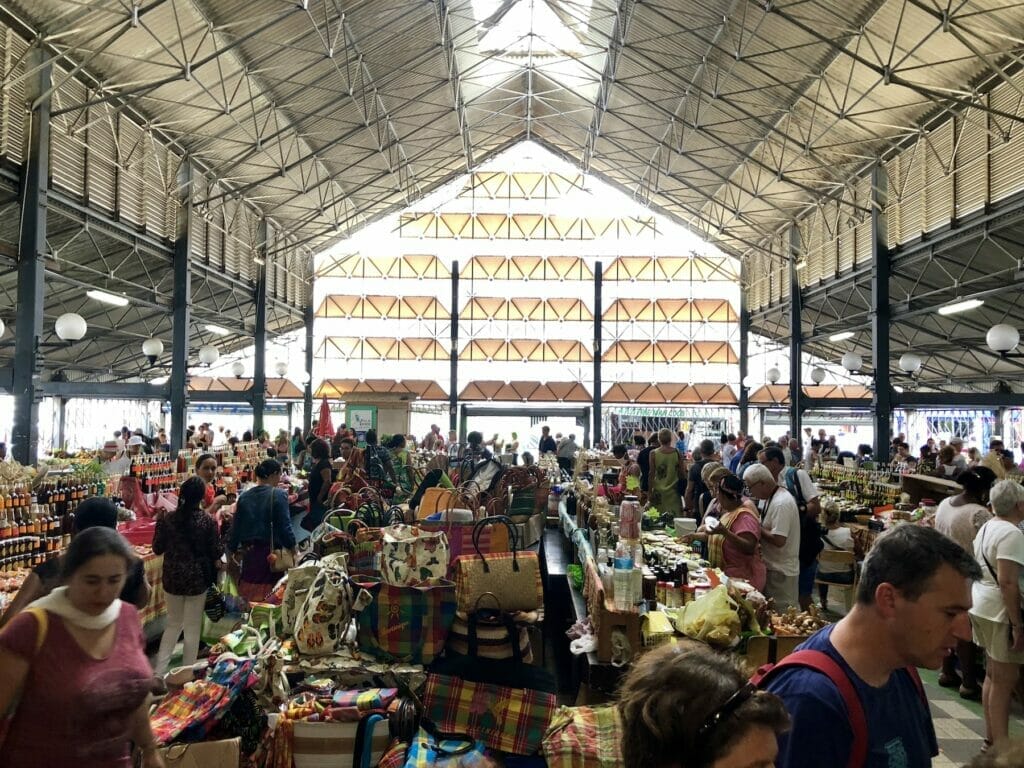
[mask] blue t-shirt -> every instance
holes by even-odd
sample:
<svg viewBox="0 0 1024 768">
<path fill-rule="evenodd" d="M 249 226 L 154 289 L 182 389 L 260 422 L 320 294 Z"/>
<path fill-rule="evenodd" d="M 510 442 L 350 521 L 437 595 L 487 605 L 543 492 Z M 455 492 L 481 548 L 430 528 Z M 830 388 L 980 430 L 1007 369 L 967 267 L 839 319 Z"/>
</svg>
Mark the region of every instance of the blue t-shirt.
<svg viewBox="0 0 1024 768">
<path fill-rule="evenodd" d="M 797 648 L 822 651 L 834 659 L 851 679 L 862 703 L 867 723 L 869 743 L 865 768 L 930 768 L 932 757 L 939 753 L 930 713 L 909 673 L 901 669 L 892 673 L 886 685 L 877 689 L 861 680 L 834 648 L 830 639 L 833 625 L 817 632 Z M 781 671 L 765 687 L 783 700 L 793 722 L 790 731 L 780 737 L 776 768 L 846 768 L 852 746 L 853 733 L 841 694 L 828 677 L 812 669 L 795 667 Z"/>
</svg>

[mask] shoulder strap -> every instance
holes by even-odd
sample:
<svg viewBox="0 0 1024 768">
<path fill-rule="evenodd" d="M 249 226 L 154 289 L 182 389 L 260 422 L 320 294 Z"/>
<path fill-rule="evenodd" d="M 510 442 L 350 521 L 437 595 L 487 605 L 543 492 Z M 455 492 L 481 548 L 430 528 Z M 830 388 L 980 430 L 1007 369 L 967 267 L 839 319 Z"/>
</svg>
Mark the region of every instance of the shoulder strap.
<svg viewBox="0 0 1024 768">
<path fill-rule="evenodd" d="M 799 507 L 803 508 L 807 505 L 803 497 L 802 489 L 797 472 L 797 468 L 790 467 L 783 470 L 783 478 L 788 491 L 793 495 Z"/>
<path fill-rule="evenodd" d="M 832 657 L 821 651 L 807 649 L 791 653 L 776 665 L 761 667 L 750 680 L 759 688 L 764 688 L 766 682 L 777 674 L 779 670 L 791 667 L 803 667 L 812 669 L 828 677 L 836 687 L 844 701 L 853 734 L 850 756 L 847 764 L 847 768 L 859 768 L 864 765 L 868 749 L 868 731 L 866 718 L 861 701 L 848 675 Z"/>
<path fill-rule="evenodd" d="M 38 655 L 46 639 L 48 632 L 48 613 L 44 608 L 38 607 L 32 607 L 27 609 L 36 619 L 37 625 L 37 634 L 34 655 Z"/>
</svg>

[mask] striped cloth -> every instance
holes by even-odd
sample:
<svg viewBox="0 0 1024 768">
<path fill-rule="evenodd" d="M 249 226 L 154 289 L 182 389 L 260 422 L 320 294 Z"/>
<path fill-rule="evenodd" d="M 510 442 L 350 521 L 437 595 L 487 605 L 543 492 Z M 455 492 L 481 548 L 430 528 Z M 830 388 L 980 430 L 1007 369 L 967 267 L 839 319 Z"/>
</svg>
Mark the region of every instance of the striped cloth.
<svg viewBox="0 0 1024 768">
<path fill-rule="evenodd" d="M 621 753 L 622 728 L 618 710 L 614 705 L 596 707 L 560 707 L 553 717 L 548 731 L 543 740 L 542 750 L 549 768 L 621 768 L 624 764 Z"/>
</svg>

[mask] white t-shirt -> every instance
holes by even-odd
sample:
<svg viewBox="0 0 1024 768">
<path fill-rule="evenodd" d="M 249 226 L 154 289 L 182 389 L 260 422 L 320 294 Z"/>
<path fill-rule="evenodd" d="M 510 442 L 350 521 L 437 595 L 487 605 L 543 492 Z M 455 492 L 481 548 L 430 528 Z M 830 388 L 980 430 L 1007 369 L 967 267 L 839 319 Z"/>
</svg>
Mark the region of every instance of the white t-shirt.
<svg viewBox="0 0 1024 768">
<path fill-rule="evenodd" d="M 1009 621 L 1001 592 L 986 562 L 985 557 L 998 574 L 998 560 L 1005 560 L 1018 563 L 1024 566 L 1024 534 L 1019 527 L 1007 521 L 994 517 L 980 529 L 974 542 L 974 554 L 981 568 L 982 578 L 974 583 L 972 591 L 973 603 L 970 613 L 981 618 L 1005 623 Z M 1024 570 L 1019 578 L 1024 591 Z"/>
<path fill-rule="evenodd" d="M 962 453 L 956 453 L 951 464 L 960 472 L 966 471 L 968 462 L 967 461 L 967 457 Z"/>
<path fill-rule="evenodd" d="M 787 576 L 797 576 L 799 572 L 799 555 L 801 526 L 799 512 L 795 499 L 785 488 L 779 488 L 771 498 L 763 516 L 763 528 L 772 534 L 786 536 L 786 542 L 781 548 L 762 538 L 762 553 L 767 569 L 780 572 Z"/>
<path fill-rule="evenodd" d="M 736 453 L 737 449 L 736 445 L 729 443 L 725 443 L 721 448 L 722 464 L 727 468 Z"/>
<path fill-rule="evenodd" d="M 795 471 L 797 480 L 805 504 L 810 501 L 819 497 L 820 493 L 809 474 L 806 470 L 801 469 L 790 470 L 784 467 L 779 476 L 778 483 L 780 487 L 788 490 L 785 480 L 785 474 L 789 471 Z"/>
<path fill-rule="evenodd" d="M 834 551 L 842 551 L 853 552 L 855 547 L 851 531 L 848 527 L 840 526 L 839 528 L 827 530 L 826 535 L 829 542 L 825 542 L 825 548 Z M 838 563 L 821 562 L 818 567 L 819 573 L 843 573 L 849 571 L 849 567 Z M 830 541 L 833 546 L 829 546 Z"/>
</svg>

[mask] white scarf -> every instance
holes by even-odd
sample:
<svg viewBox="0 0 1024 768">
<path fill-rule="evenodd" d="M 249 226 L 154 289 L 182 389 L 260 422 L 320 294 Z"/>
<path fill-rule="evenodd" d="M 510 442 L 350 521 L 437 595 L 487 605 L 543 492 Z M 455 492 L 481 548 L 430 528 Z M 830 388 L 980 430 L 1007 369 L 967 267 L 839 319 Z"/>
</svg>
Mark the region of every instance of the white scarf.
<svg viewBox="0 0 1024 768">
<path fill-rule="evenodd" d="M 41 608 L 60 617 L 78 627 L 88 630 L 102 630 L 114 623 L 120 615 L 122 603 L 121 599 L 116 599 L 101 613 L 97 615 L 88 614 L 75 607 L 67 595 L 67 586 L 62 586 L 54 589 L 47 595 L 32 602 L 28 607 Z"/>
</svg>

